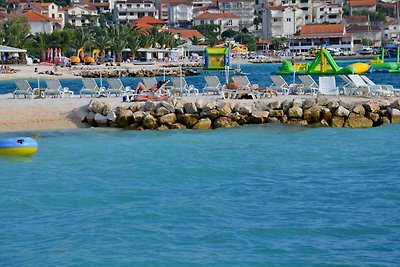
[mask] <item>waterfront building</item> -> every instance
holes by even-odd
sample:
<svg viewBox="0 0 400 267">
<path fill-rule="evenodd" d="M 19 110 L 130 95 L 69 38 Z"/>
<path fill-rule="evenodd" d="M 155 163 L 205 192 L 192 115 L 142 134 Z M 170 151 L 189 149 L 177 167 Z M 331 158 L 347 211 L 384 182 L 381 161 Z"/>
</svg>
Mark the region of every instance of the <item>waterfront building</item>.
<svg viewBox="0 0 400 267">
<path fill-rule="evenodd" d="M 239 29 L 247 28 L 250 32 L 254 30 L 255 4 L 254 0 L 218 0 L 218 8 L 220 13 L 226 13 L 235 14 L 239 19 Z"/>
<path fill-rule="evenodd" d="M 128 23 L 134 20 L 147 16 L 153 17 L 159 19 L 159 14 L 158 10 L 156 7 L 154 2 L 149 0 L 117 0 L 114 5 L 113 15 L 115 23 Z"/>
<path fill-rule="evenodd" d="M 236 14 L 230 13 L 216 13 L 204 12 L 193 19 L 193 23 L 195 26 L 200 25 L 214 24 L 220 26 L 220 31 L 221 33 L 229 29 L 236 31 L 240 31 L 240 18 Z"/>
<path fill-rule="evenodd" d="M 345 52 L 353 52 L 354 50 L 353 38 L 352 34 L 346 32 L 346 27 L 342 24 L 317 24 L 313 25 L 305 25 L 301 28 L 300 35 L 292 37 L 289 48 L 291 53 L 298 54 L 307 54 L 310 50 L 322 45 L 328 45 L 333 48 L 339 48 Z"/>
</svg>

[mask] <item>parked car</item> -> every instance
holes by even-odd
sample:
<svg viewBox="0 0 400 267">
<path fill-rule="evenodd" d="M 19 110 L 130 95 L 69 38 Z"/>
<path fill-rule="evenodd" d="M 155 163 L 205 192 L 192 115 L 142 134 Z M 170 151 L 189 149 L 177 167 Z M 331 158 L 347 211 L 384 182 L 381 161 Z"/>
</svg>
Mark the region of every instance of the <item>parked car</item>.
<svg viewBox="0 0 400 267">
<path fill-rule="evenodd" d="M 27 57 L 32 59 L 32 63 L 40 63 L 40 59 L 34 56 L 29 56 Z"/>
</svg>

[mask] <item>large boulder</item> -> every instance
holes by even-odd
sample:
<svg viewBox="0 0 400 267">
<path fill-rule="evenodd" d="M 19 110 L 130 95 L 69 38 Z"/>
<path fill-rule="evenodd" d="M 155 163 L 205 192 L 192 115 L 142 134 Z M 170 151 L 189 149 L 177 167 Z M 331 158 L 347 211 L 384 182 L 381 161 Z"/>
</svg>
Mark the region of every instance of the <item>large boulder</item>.
<svg viewBox="0 0 400 267">
<path fill-rule="evenodd" d="M 88 108 L 86 107 L 88 106 L 82 106 L 78 108 L 74 111 L 74 116 L 81 122 L 85 121 L 87 116 L 89 113 L 90 112 Z"/>
<path fill-rule="evenodd" d="M 186 129 L 186 126 L 180 123 L 175 123 L 171 125 L 170 128 L 173 129 Z"/>
<path fill-rule="evenodd" d="M 133 112 L 130 110 L 124 109 L 126 110 L 121 111 L 121 112 L 118 117 L 117 122 L 118 126 L 122 128 L 124 128 L 133 123 Z"/>
<path fill-rule="evenodd" d="M 91 107 L 92 111 L 95 113 L 100 113 L 102 114 L 104 108 L 107 104 L 105 102 L 99 101 L 93 101 Z"/>
<path fill-rule="evenodd" d="M 241 114 L 239 112 L 230 113 L 228 117 L 234 121 L 236 121 L 239 125 L 243 125 L 248 123 L 250 122 L 250 118 L 249 115 Z"/>
<path fill-rule="evenodd" d="M 356 104 L 353 109 L 352 112 L 355 112 L 353 113 L 359 114 L 363 116 L 365 115 L 365 109 L 363 105 L 361 104 Z"/>
<path fill-rule="evenodd" d="M 169 113 L 171 113 L 168 109 L 162 106 L 156 109 L 156 115 L 159 117 L 161 117 Z"/>
<path fill-rule="evenodd" d="M 387 108 L 389 117 L 391 123 L 400 123 L 400 110 L 395 108 Z"/>
<path fill-rule="evenodd" d="M 251 122 L 255 124 L 259 124 L 264 123 L 267 119 L 269 115 L 269 112 L 267 111 L 255 111 L 251 114 L 250 118 Z"/>
<path fill-rule="evenodd" d="M 303 118 L 308 122 L 318 122 L 320 121 L 321 109 L 317 106 L 313 106 L 310 108 L 308 108 L 304 110 Z"/>
<path fill-rule="evenodd" d="M 133 122 L 137 123 L 141 123 L 143 120 L 143 119 L 145 116 L 146 115 L 145 112 L 141 111 L 137 111 L 133 113 L 132 116 Z"/>
<path fill-rule="evenodd" d="M 306 99 L 303 103 L 303 109 L 308 109 L 316 105 L 316 101 L 313 99 Z"/>
<path fill-rule="evenodd" d="M 336 128 L 342 128 L 344 124 L 345 120 L 345 118 L 344 117 L 334 116 L 333 116 L 330 122 L 330 126 Z"/>
<path fill-rule="evenodd" d="M 188 102 L 184 104 L 184 109 L 186 113 L 190 114 L 194 114 L 198 112 L 198 110 L 195 103 L 191 102 Z"/>
<path fill-rule="evenodd" d="M 343 117 L 347 117 L 350 113 L 350 111 L 342 106 L 339 106 L 335 112 L 334 115 L 336 116 Z"/>
<path fill-rule="evenodd" d="M 161 125 L 156 129 L 161 131 L 165 130 L 169 130 L 169 127 L 163 124 Z"/>
<path fill-rule="evenodd" d="M 292 103 L 292 107 L 298 107 L 302 108 L 303 106 L 303 100 L 299 98 L 295 98 Z"/>
<path fill-rule="evenodd" d="M 107 120 L 112 122 L 116 122 L 117 120 L 117 116 L 115 112 L 114 111 L 110 111 L 107 115 Z"/>
<path fill-rule="evenodd" d="M 348 100 L 344 100 L 340 99 L 339 101 L 339 105 L 343 107 L 348 110 L 352 110 L 354 108 L 355 104 L 355 102 L 353 101 Z"/>
<path fill-rule="evenodd" d="M 156 129 L 158 128 L 157 119 L 153 116 L 149 114 L 147 114 L 143 119 L 142 125 L 147 129 Z"/>
<path fill-rule="evenodd" d="M 157 104 L 155 102 L 151 101 L 146 101 L 144 105 L 144 111 L 147 111 L 152 112 L 156 110 Z"/>
<path fill-rule="evenodd" d="M 230 107 L 229 103 L 221 103 L 217 105 L 217 109 L 219 113 L 220 116 L 227 116 L 232 112 L 231 105 Z"/>
<path fill-rule="evenodd" d="M 213 128 L 221 128 L 234 127 L 239 126 L 239 124 L 231 119 L 227 117 L 218 117 L 218 118 L 214 120 L 213 124 Z"/>
<path fill-rule="evenodd" d="M 198 122 L 199 118 L 199 115 L 195 114 L 184 114 L 180 116 L 181 123 L 182 122 L 187 128 L 191 128 Z"/>
<path fill-rule="evenodd" d="M 177 118 L 175 114 L 176 113 L 170 113 L 168 114 L 167 114 L 159 118 L 159 122 L 162 124 L 164 124 L 170 126 L 173 124 L 175 124 L 177 122 Z"/>
<path fill-rule="evenodd" d="M 330 101 L 328 104 L 328 108 L 332 111 L 330 112 L 335 112 L 338 108 L 340 106 L 338 102 L 334 100 Z"/>
<path fill-rule="evenodd" d="M 208 118 L 203 118 L 201 119 L 191 128 L 194 129 L 207 130 L 212 128 L 212 123 L 210 119 Z"/>
<path fill-rule="evenodd" d="M 297 106 L 294 106 L 290 108 L 289 107 L 288 113 L 289 114 L 287 114 L 289 118 L 302 118 L 303 114 L 303 109 L 300 107 L 296 105 Z"/>
<path fill-rule="evenodd" d="M 276 100 L 269 103 L 270 108 L 274 110 L 278 110 L 282 108 L 282 102 L 278 100 Z"/>
<path fill-rule="evenodd" d="M 350 113 L 350 114 L 346 121 L 344 125 L 345 127 L 354 128 L 369 128 L 373 126 L 373 121 L 359 114 L 354 113 Z"/>
<path fill-rule="evenodd" d="M 309 123 L 305 120 L 293 118 L 293 119 L 288 120 L 287 124 L 292 125 L 307 126 L 308 124 Z"/>
<path fill-rule="evenodd" d="M 86 121 L 91 125 L 95 124 L 94 123 L 94 118 L 96 113 L 92 111 L 90 111 L 86 117 Z"/>
<path fill-rule="evenodd" d="M 160 107 L 161 106 L 165 108 L 170 112 L 168 113 L 173 113 L 175 112 L 175 108 L 173 104 L 165 101 L 161 101 L 160 103 Z"/>
<path fill-rule="evenodd" d="M 96 113 L 94 117 L 94 120 L 99 127 L 103 127 L 107 126 L 107 117 L 100 113 Z"/>
<path fill-rule="evenodd" d="M 284 111 L 282 110 L 270 110 L 269 113 L 269 117 L 273 117 L 280 118 L 284 116 Z"/>
<path fill-rule="evenodd" d="M 321 110 L 321 118 L 326 121 L 329 121 L 332 117 L 332 113 L 330 109 L 325 107 L 322 107 Z"/>
<path fill-rule="evenodd" d="M 329 102 L 329 99 L 325 96 L 321 96 L 323 97 L 318 97 L 316 101 L 317 104 L 321 106 L 328 106 Z"/>
<path fill-rule="evenodd" d="M 378 102 L 371 102 L 369 101 L 363 105 L 365 109 L 366 112 L 372 112 L 376 113 L 380 110 L 380 106 Z"/>
</svg>

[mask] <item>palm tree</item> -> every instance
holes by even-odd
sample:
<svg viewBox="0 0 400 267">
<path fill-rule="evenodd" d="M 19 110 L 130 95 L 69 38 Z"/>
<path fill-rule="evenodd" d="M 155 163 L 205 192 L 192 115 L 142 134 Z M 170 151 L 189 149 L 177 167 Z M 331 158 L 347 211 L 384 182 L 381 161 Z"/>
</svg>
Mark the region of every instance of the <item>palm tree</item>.
<svg viewBox="0 0 400 267">
<path fill-rule="evenodd" d="M 81 27 L 76 27 L 74 32 L 75 44 L 76 49 L 83 48 L 83 50 L 88 46 L 90 45 L 93 40 L 92 32 L 87 28 Z"/>
<path fill-rule="evenodd" d="M 102 33 L 101 31 L 96 34 L 95 40 L 95 44 L 96 48 L 100 50 L 100 57 L 101 63 L 104 63 L 105 53 L 106 53 L 106 49 L 108 49 L 112 46 L 112 42 L 111 37 L 107 34 L 106 30 L 102 30 Z"/>
<path fill-rule="evenodd" d="M 31 41 L 33 46 L 38 49 L 38 54 L 41 62 L 47 61 L 46 60 L 46 50 L 48 46 L 47 42 L 48 38 L 48 35 L 45 33 L 37 33 L 33 36 L 32 41 Z"/>
<path fill-rule="evenodd" d="M 155 48 L 160 45 L 159 42 L 162 37 L 162 31 L 158 28 L 154 26 L 148 30 L 148 34 L 151 36 L 152 40 L 151 48 L 152 47 L 154 47 Z"/>
<path fill-rule="evenodd" d="M 121 63 L 122 59 L 122 53 L 123 49 L 125 49 L 128 43 L 128 38 L 130 34 L 130 27 L 126 25 L 122 24 L 115 24 L 117 25 L 112 25 L 111 28 L 112 48 L 116 56 L 116 61 Z"/>
<path fill-rule="evenodd" d="M 26 17 L 20 16 L 13 19 L 7 21 L 4 25 L 4 42 L 6 45 L 21 48 L 26 48 L 32 36 L 30 33 L 30 26 L 27 21 Z M 24 64 L 26 63 L 25 53 L 19 53 L 19 58 L 21 59 L 21 63 Z"/>
<path fill-rule="evenodd" d="M 194 45 L 198 45 L 200 43 L 200 39 L 196 36 L 192 36 L 190 39 L 190 40 L 193 46 Z"/>
<path fill-rule="evenodd" d="M 128 39 L 128 47 L 130 48 L 131 52 L 131 58 L 134 59 L 138 49 L 140 48 L 142 43 L 141 38 L 144 38 L 139 35 L 131 35 Z"/>
</svg>

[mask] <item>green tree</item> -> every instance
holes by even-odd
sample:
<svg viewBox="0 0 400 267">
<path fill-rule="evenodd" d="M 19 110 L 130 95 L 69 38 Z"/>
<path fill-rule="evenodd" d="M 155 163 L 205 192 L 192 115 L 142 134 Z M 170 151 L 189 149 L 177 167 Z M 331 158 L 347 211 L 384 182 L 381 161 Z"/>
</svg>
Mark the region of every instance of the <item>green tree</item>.
<svg viewBox="0 0 400 267">
<path fill-rule="evenodd" d="M 104 63 L 106 52 L 107 49 L 111 48 L 112 44 L 112 40 L 108 34 L 107 33 L 108 28 L 101 28 L 96 31 L 95 40 L 94 44 L 96 48 L 100 50 L 100 59 L 101 63 Z"/>
<path fill-rule="evenodd" d="M 221 36 L 223 39 L 232 38 L 236 35 L 238 34 L 238 32 L 231 29 L 227 29 L 229 30 L 224 30 L 226 31 L 222 32 Z"/>
<path fill-rule="evenodd" d="M 122 59 L 122 51 L 127 47 L 128 43 L 128 37 L 129 37 L 131 33 L 131 29 L 129 25 L 123 24 L 113 24 L 115 25 L 111 25 L 110 29 L 112 41 L 112 49 L 114 52 L 116 56 L 116 61 L 121 63 Z"/>
<path fill-rule="evenodd" d="M 196 36 L 192 36 L 190 39 L 190 40 L 193 46 L 194 45 L 198 45 L 200 43 L 200 39 Z"/>
<path fill-rule="evenodd" d="M 245 45 L 248 47 L 249 51 L 254 51 L 256 48 L 256 40 L 254 36 L 252 34 L 248 33 L 240 32 L 234 38 L 235 41 Z"/>
<path fill-rule="evenodd" d="M 44 33 L 36 33 L 31 40 L 32 47 L 36 48 L 35 49 L 35 54 L 39 55 L 40 61 L 42 62 L 46 61 L 46 51 L 49 46 L 48 47 L 48 42 L 47 42 L 49 38 L 48 34 Z"/>
<path fill-rule="evenodd" d="M 25 16 L 19 16 L 15 18 L 10 20 L 9 20 L 4 23 L 4 42 L 6 45 L 21 48 L 27 48 L 27 47 L 32 36 L 30 33 L 30 27 Z M 19 53 L 19 57 L 22 64 L 26 64 L 25 53 Z"/>
</svg>

